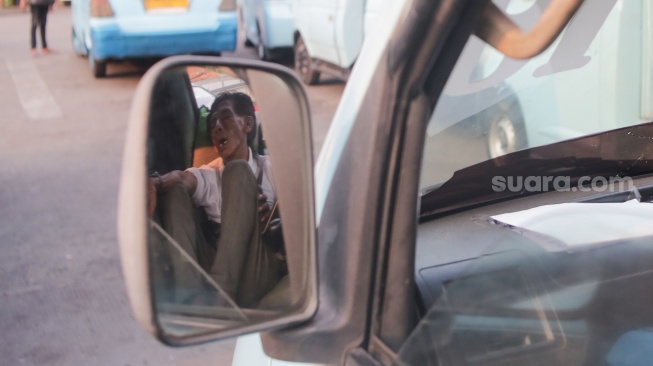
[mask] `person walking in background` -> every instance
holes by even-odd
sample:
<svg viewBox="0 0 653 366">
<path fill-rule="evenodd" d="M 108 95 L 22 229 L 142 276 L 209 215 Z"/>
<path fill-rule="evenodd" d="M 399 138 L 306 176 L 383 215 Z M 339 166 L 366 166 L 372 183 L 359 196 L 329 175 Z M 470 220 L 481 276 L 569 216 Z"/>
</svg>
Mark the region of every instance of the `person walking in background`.
<svg viewBox="0 0 653 366">
<path fill-rule="evenodd" d="M 40 29 L 41 45 L 42 46 L 41 53 L 46 54 L 51 52 L 47 46 L 46 35 L 46 31 L 47 15 L 50 9 L 54 8 L 54 0 L 22 0 L 20 2 L 20 7 L 23 11 L 25 9 L 28 1 L 29 3 L 31 14 L 31 50 L 33 55 L 37 54 L 36 45 L 37 44 L 36 37 L 36 31 L 38 27 Z"/>
</svg>

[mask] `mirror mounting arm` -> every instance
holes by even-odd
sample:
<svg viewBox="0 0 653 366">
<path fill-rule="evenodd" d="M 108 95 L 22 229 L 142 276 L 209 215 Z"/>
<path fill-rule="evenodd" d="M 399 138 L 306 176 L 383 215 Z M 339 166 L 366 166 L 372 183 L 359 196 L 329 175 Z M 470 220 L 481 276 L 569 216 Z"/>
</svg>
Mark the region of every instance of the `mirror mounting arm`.
<svg viewBox="0 0 653 366">
<path fill-rule="evenodd" d="M 560 34 L 576 12 L 584 0 L 553 0 L 543 13 L 540 19 L 529 33 L 525 33 L 501 10 L 493 2 L 488 1 L 483 17 L 475 34 L 484 41 L 505 55 L 515 59 L 528 59 L 538 55 L 548 48 Z"/>
</svg>

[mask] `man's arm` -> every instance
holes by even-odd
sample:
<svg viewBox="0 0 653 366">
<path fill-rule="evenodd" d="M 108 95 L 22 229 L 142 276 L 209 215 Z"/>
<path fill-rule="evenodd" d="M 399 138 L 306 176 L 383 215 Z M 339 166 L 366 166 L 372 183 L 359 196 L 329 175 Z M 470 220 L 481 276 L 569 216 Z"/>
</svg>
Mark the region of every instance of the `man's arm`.
<svg viewBox="0 0 653 366">
<path fill-rule="evenodd" d="M 147 208 L 149 217 L 152 217 L 156 208 L 156 201 L 157 193 L 165 192 L 166 191 L 177 184 L 181 183 L 188 191 L 191 196 L 193 195 L 197 187 L 197 179 L 193 173 L 185 171 L 173 171 L 161 176 L 149 177 L 148 180 L 148 201 Z"/>
<path fill-rule="evenodd" d="M 157 191 L 162 192 L 166 191 L 177 184 L 180 183 L 186 188 L 191 196 L 193 195 L 197 187 L 197 180 L 196 176 L 192 173 L 187 171 L 173 171 L 153 179 L 157 179 Z"/>
</svg>

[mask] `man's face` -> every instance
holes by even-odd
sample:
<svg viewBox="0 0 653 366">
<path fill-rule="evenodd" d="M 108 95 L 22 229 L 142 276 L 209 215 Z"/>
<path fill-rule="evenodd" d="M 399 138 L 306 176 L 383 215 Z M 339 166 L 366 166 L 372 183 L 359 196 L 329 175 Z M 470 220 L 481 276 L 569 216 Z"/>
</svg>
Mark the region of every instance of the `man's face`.
<svg viewBox="0 0 653 366">
<path fill-rule="evenodd" d="M 247 116 L 240 116 L 235 112 L 232 100 L 226 100 L 218 105 L 215 114 L 216 123 L 212 131 L 212 142 L 222 157 L 225 164 L 233 160 L 241 159 L 246 160 L 248 157 L 247 135 L 252 129 L 253 122 L 251 117 Z"/>
</svg>

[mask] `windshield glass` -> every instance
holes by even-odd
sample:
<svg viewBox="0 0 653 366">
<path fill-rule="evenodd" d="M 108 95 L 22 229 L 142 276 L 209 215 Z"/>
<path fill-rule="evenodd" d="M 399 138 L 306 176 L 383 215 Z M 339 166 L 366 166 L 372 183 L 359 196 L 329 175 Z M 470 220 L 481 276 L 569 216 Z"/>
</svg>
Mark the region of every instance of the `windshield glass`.
<svg viewBox="0 0 653 366">
<path fill-rule="evenodd" d="M 421 175 L 420 222 L 417 232 L 415 260 L 415 283 L 419 291 L 420 321 L 398 353 L 395 365 L 649 365 L 653 339 L 652 296 L 647 294 L 653 280 L 653 206 L 652 173 L 653 141 L 653 2 L 646 0 L 585 1 L 560 36 L 545 52 L 529 60 L 508 59 L 473 36 L 467 42 L 427 124 Z M 527 32 L 554 1 L 493 1 Z"/>
<path fill-rule="evenodd" d="M 543 54 L 528 60 L 514 60 L 504 56 L 474 36 L 469 39 L 428 123 L 420 187 L 422 193 L 430 192 L 452 177 L 455 172 L 484 161 L 522 150 L 643 123 L 653 119 L 653 70 L 650 66 L 653 61 L 653 3 L 643 0 L 585 2 L 560 37 Z M 534 25 L 549 2 L 524 0 L 502 1 L 495 0 L 496 5 L 507 12 L 516 24 L 526 31 Z M 546 155 L 537 157 L 546 161 Z"/>
</svg>

